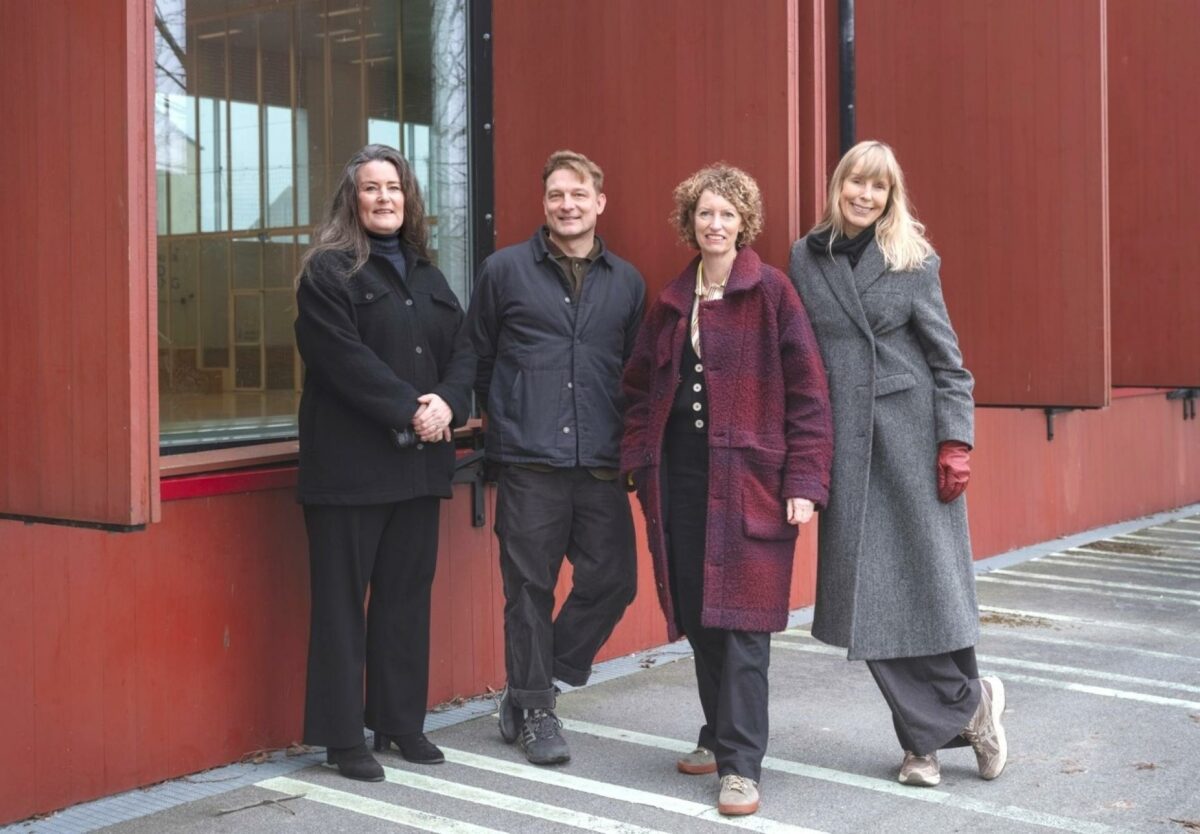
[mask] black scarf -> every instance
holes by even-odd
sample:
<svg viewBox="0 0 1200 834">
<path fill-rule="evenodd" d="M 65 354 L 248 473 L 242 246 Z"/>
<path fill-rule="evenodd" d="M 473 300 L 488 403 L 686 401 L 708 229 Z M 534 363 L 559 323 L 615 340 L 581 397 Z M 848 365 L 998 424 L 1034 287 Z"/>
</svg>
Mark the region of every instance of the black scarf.
<svg viewBox="0 0 1200 834">
<path fill-rule="evenodd" d="M 862 255 L 871 241 L 875 239 L 875 223 L 851 238 L 845 237 L 840 237 L 832 244 L 832 255 L 847 255 L 852 268 L 856 267 Z M 826 254 L 830 252 L 829 241 L 832 233 L 829 228 L 819 232 L 811 232 L 806 238 L 808 248 L 815 253 Z"/>
</svg>

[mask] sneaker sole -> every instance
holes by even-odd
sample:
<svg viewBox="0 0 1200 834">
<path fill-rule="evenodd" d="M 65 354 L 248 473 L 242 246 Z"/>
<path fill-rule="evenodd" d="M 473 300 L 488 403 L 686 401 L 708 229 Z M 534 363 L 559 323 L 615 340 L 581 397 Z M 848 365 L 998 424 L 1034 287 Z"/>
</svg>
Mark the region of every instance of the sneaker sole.
<svg viewBox="0 0 1200 834">
<path fill-rule="evenodd" d="M 536 765 L 550 765 L 566 763 L 570 761 L 570 753 L 558 756 L 542 757 L 533 757 L 527 754 L 526 757 L 529 762 Z"/>
<path fill-rule="evenodd" d="M 1007 744 L 1006 735 L 1001 722 L 1001 717 L 1006 708 L 1006 698 L 1003 682 L 997 677 L 989 675 L 986 679 L 991 685 L 992 704 L 999 752 L 998 756 L 1000 764 L 994 774 L 988 775 L 981 774 L 982 779 L 989 780 L 995 779 L 1003 772 L 1007 762 Z"/>
<path fill-rule="evenodd" d="M 717 765 L 715 761 L 705 764 L 695 765 L 680 760 L 676 762 L 678 772 L 688 775 L 705 775 L 717 773 Z"/>
<path fill-rule="evenodd" d="M 751 803 L 732 805 L 718 804 L 718 813 L 725 816 L 744 816 L 756 813 L 759 808 L 759 801 Z"/>
<path fill-rule="evenodd" d="M 922 777 L 909 778 L 902 775 L 898 776 L 898 782 L 907 786 L 924 787 L 937 787 L 941 780 L 940 775 L 930 779 Z"/>
</svg>

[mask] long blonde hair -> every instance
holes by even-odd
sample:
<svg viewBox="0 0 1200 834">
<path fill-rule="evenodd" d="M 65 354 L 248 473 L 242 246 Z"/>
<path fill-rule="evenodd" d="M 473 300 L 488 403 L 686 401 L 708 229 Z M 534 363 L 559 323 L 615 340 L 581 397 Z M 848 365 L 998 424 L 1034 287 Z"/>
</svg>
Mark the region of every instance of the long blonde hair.
<svg viewBox="0 0 1200 834">
<path fill-rule="evenodd" d="M 903 271 L 920 268 L 935 252 L 925 236 L 925 227 L 914 215 L 910 207 L 902 171 L 891 147 L 880 141 L 868 140 L 856 144 L 842 157 L 831 176 L 824 215 L 813 231 L 818 233 L 830 231 L 830 248 L 835 240 L 846 236 L 846 220 L 840 208 L 840 195 L 845 182 L 857 168 L 859 174 L 867 178 L 878 178 L 886 180 L 890 186 L 887 204 L 875 228 L 876 241 L 890 270 Z"/>
</svg>

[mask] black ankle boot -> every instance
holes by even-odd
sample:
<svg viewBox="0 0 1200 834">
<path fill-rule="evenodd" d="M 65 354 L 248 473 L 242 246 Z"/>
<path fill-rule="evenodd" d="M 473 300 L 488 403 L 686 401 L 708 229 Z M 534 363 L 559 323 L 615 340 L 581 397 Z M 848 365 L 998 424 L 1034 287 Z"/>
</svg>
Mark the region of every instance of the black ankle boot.
<svg viewBox="0 0 1200 834">
<path fill-rule="evenodd" d="M 327 748 L 327 764 L 335 766 L 341 775 L 347 778 L 360 781 L 377 782 L 384 780 L 384 772 L 382 767 L 370 753 L 364 742 L 355 746 L 346 748 Z"/>
<path fill-rule="evenodd" d="M 388 751 L 393 744 L 399 751 L 402 757 L 408 761 L 420 764 L 437 764 L 445 761 L 444 755 L 438 747 L 428 740 L 424 733 L 417 733 L 398 736 L 392 736 L 379 732 L 375 733 L 374 749 L 378 752 Z"/>
</svg>

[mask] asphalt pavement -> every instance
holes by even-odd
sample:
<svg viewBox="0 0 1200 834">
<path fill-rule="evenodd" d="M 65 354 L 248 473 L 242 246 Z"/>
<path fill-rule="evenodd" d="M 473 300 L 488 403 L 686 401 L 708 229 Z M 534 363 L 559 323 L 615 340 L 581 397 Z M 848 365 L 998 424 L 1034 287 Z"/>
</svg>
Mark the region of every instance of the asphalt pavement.
<svg viewBox="0 0 1200 834">
<path fill-rule="evenodd" d="M 589 686 L 566 691 L 558 701 L 573 759 L 563 767 L 534 767 L 498 736 L 492 703 L 474 702 L 429 716 L 430 737 L 446 751 L 446 764 L 414 766 L 393 754 L 381 756 L 388 776 L 382 784 L 355 783 L 320 765 L 319 753 L 227 768 L 66 810 L 47 819 L 0 828 L 0 832 L 51 834 L 100 830 L 117 834 L 253 832 L 288 834 L 414 830 L 467 834 L 486 832 L 717 832 L 731 827 L 763 832 L 1200 832 L 1200 522 L 1200 507 L 1195 506 L 980 562 L 981 639 L 977 647 L 981 670 L 1005 680 L 1010 755 L 1007 770 L 993 783 L 979 779 L 970 748 L 942 751 L 942 784 L 936 788 L 903 787 L 894 778 L 901 758 L 888 711 L 865 666 L 810 638 L 805 610 L 792 616 L 796 626 L 773 638 L 771 666 L 771 738 L 763 773 L 761 810 L 749 818 L 722 818 L 716 813 L 717 777 L 677 774 L 674 759 L 692 748 L 701 718 L 686 642 L 602 665 Z"/>
</svg>

